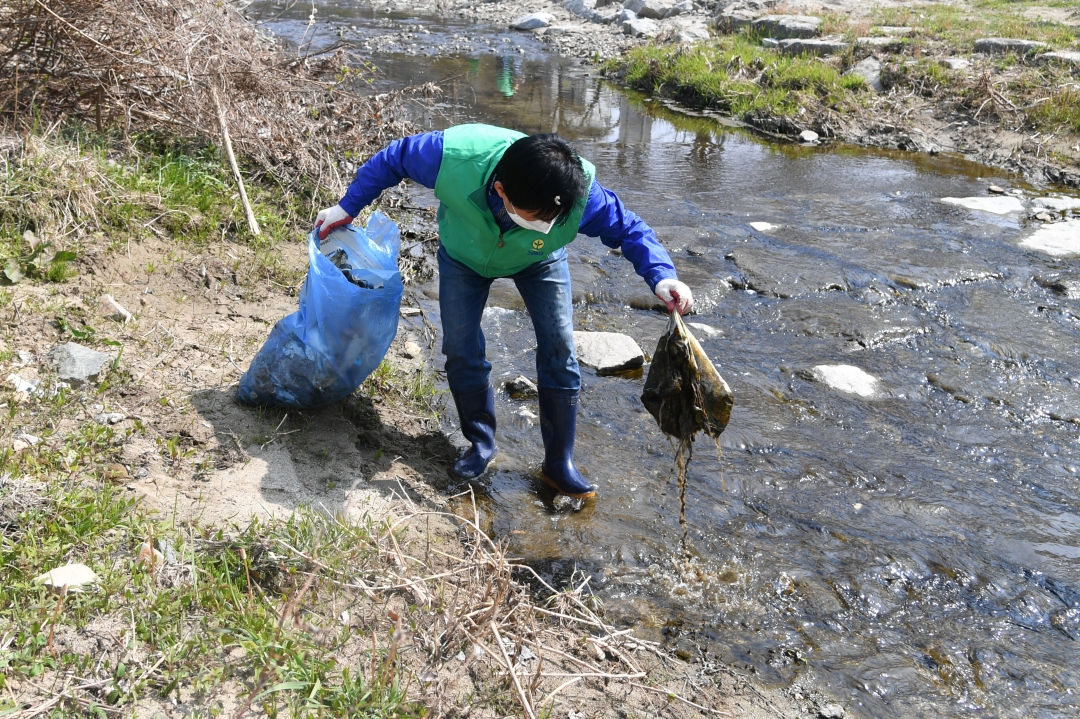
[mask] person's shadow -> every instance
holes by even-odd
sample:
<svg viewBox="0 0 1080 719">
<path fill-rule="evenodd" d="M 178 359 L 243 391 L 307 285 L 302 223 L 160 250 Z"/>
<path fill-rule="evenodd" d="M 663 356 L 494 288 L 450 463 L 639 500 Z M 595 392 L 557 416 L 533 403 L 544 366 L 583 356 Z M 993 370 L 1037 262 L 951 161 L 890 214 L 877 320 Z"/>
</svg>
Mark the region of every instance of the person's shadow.
<svg viewBox="0 0 1080 719">
<path fill-rule="evenodd" d="M 244 406 L 237 402 L 234 386 L 196 391 L 190 398 L 200 420 L 212 428 L 217 442 L 211 443 L 212 464 L 196 475 L 197 492 L 185 492 L 188 508 L 176 499 L 176 513 L 199 517 L 202 521 L 246 523 L 252 517 L 286 516 L 303 505 L 327 513 L 379 519 L 388 514 L 395 499 L 431 500 L 440 505 L 439 497 L 453 482 L 448 470 L 458 451 L 440 429 L 437 418 L 417 416 L 404 409 L 357 392 L 342 401 L 317 410 L 299 411 Z"/>
</svg>

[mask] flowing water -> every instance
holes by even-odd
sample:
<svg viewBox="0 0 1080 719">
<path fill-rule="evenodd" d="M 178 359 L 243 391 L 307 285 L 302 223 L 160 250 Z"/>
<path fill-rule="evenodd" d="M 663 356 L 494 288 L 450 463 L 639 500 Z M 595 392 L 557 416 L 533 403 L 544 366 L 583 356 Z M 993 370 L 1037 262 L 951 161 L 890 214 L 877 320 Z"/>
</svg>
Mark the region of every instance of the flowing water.
<svg viewBox="0 0 1080 719">
<path fill-rule="evenodd" d="M 1017 247 L 1035 228 L 1020 214 L 997 216 L 943 204 L 942 197 L 985 196 L 987 185 L 1019 186 L 995 170 L 942 157 L 769 144 L 712 119 L 679 114 L 604 84 L 593 68 L 548 55 L 530 35 L 344 5 L 318 10 L 339 38 L 322 29 L 315 45 L 340 38 L 378 66 L 377 90 L 435 81 L 445 91 L 433 108 L 417 108 L 417 122 L 432 129 L 479 120 L 531 132 L 559 131 L 597 166 L 597 178 L 655 227 L 697 300 L 697 336 L 735 392 L 736 403 L 720 457 L 703 441 L 691 466 L 687 511 L 695 557 L 682 561 L 672 448 L 641 404 L 642 375 L 599 377 L 585 368 L 576 459 L 602 496 L 579 512 L 557 508 L 536 475 L 542 448 L 535 403 L 498 399 L 500 455 L 486 485 L 483 505 L 494 534 L 561 583 L 588 575 L 609 616 L 667 642 L 686 657 L 730 662 L 765 683 L 821 686 L 862 717 L 1076 716 L 1080 709 L 1080 303 L 1080 264 Z M 667 321 L 628 262 L 593 239 L 581 237 L 570 248 L 577 329 L 627 332 L 650 354 Z M 496 281 L 483 324 L 495 380 L 535 375 L 532 325 L 511 283 Z M 879 380 L 873 397 L 837 391 L 808 378 L 807 370 L 819 364 L 855 365 Z M 299 39 L 308 10 L 269 23 L 276 32 Z M 438 315 L 437 281 L 421 297 L 430 315 Z M 750 221 L 776 226 L 759 232 Z"/>
</svg>

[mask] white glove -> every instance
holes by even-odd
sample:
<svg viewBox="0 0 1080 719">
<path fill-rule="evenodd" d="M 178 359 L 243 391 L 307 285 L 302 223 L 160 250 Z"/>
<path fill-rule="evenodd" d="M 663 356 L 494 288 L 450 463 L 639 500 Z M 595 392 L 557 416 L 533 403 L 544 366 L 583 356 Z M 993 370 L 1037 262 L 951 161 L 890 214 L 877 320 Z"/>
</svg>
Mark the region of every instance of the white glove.
<svg viewBox="0 0 1080 719">
<path fill-rule="evenodd" d="M 315 226 L 319 231 L 319 239 L 323 240 L 334 230 L 351 222 L 354 218 L 346 212 L 340 205 L 336 205 L 330 208 L 324 209 L 318 213 Z"/>
<path fill-rule="evenodd" d="M 687 285 L 676 279 L 663 279 L 655 285 L 654 291 L 656 296 L 664 302 L 669 313 L 677 309 L 680 315 L 685 314 L 693 307 L 694 302 L 691 290 Z"/>
</svg>

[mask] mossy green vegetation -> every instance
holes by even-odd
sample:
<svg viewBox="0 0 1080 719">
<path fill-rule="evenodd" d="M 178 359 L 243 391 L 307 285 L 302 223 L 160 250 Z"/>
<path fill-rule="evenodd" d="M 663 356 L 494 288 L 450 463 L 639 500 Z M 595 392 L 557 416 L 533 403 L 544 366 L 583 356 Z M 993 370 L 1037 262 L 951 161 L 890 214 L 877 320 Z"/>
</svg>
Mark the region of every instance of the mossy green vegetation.
<svg viewBox="0 0 1080 719">
<path fill-rule="evenodd" d="M 860 103 L 859 95 L 866 87 L 862 78 L 844 74 L 837 66 L 814 57 L 781 55 L 756 43 L 755 39 L 740 34 L 720 37 L 688 48 L 653 45 L 635 47 L 623 58 L 609 65 L 609 70 L 623 69 L 626 84 L 650 92 L 661 92 L 691 105 L 711 107 L 745 120 L 766 116 L 791 119 L 823 109 L 839 109 Z"/>
<path fill-rule="evenodd" d="M 94 485 L 70 480 L 38 484 L 27 479 L 0 481 L 1 559 L 6 577 L 0 587 L 0 686 L 30 695 L 32 685 L 65 687 L 52 710 L 100 716 L 176 701 L 199 708 L 194 716 L 220 715 L 226 698 L 261 709 L 269 716 L 423 717 L 427 709 L 406 699 L 393 627 L 381 634 L 365 630 L 337 616 L 355 600 L 341 582 L 312 582 L 313 572 L 350 574 L 379 561 L 374 536 L 386 527 L 353 523 L 302 509 L 284 521 L 252 522 L 243 530 L 226 531 L 159 522 L 146 515 L 123 490 L 106 483 Z M 100 577 L 87 591 L 60 593 L 33 581 L 39 574 L 70 563 L 86 564 Z M 71 677 L 97 676 L 91 688 L 73 692 Z M 18 711 L 7 690 L 0 695 L 0 714 Z M 362 661 L 342 661 L 359 655 L 359 646 L 370 650 Z"/>
<path fill-rule="evenodd" d="M 934 3 L 903 7 L 875 7 L 865 15 L 823 14 L 822 34 L 842 38 L 850 43 L 848 50 L 830 57 L 788 56 L 761 45 L 761 39 L 747 30 L 713 39 L 691 47 L 653 44 L 638 47 L 608 64 L 607 72 L 620 73 L 626 85 L 648 92 L 664 95 L 691 106 L 712 108 L 758 128 L 790 135 L 817 124 L 831 112 L 854 119 L 872 109 L 880 122 L 883 107 L 861 77 L 848 72 L 855 63 L 872 53 L 882 62 L 881 83 L 897 97 L 931 98 L 950 104 L 986 123 L 994 116 L 1012 129 L 1027 129 L 1031 132 L 1080 134 L 1080 105 L 1069 67 L 1036 63 L 1011 53 L 1000 56 L 972 55 L 977 38 L 1004 37 L 1042 41 L 1050 49 L 1076 49 L 1080 40 L 1080 27 L 1063 24 L 1060 14 L 1076 7 L 1066 0 L 1033 1 L 973 0 L 963 5 Z M 970 56 L 976 68 L 957 72 L 942 65 L 941 59 L 950 56 Z M 856 43 L 857 38 L 888 35 L 894 39 L 887 47 L 865 48 Z M 889 26 L 909 28 L 900 34 L 885 32 Z"/>
</svg>

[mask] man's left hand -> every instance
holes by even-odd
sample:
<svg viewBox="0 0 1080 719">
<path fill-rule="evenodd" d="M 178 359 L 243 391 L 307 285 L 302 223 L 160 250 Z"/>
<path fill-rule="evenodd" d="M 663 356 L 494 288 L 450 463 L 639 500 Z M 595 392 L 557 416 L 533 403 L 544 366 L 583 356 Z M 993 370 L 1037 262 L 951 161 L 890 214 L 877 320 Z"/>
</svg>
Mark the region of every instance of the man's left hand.
<svg viewBox="0 0 1080 719">
<path fill-rule="evenodd" d="M 654 289 L 655 295 L 665 303 L 668 312 L 677 311 L 682 315 L 692 309 L 694 302 L 691 290 L 687 285 L 676 279 L 664 279 L 657 283 Z"/>
</svg>

